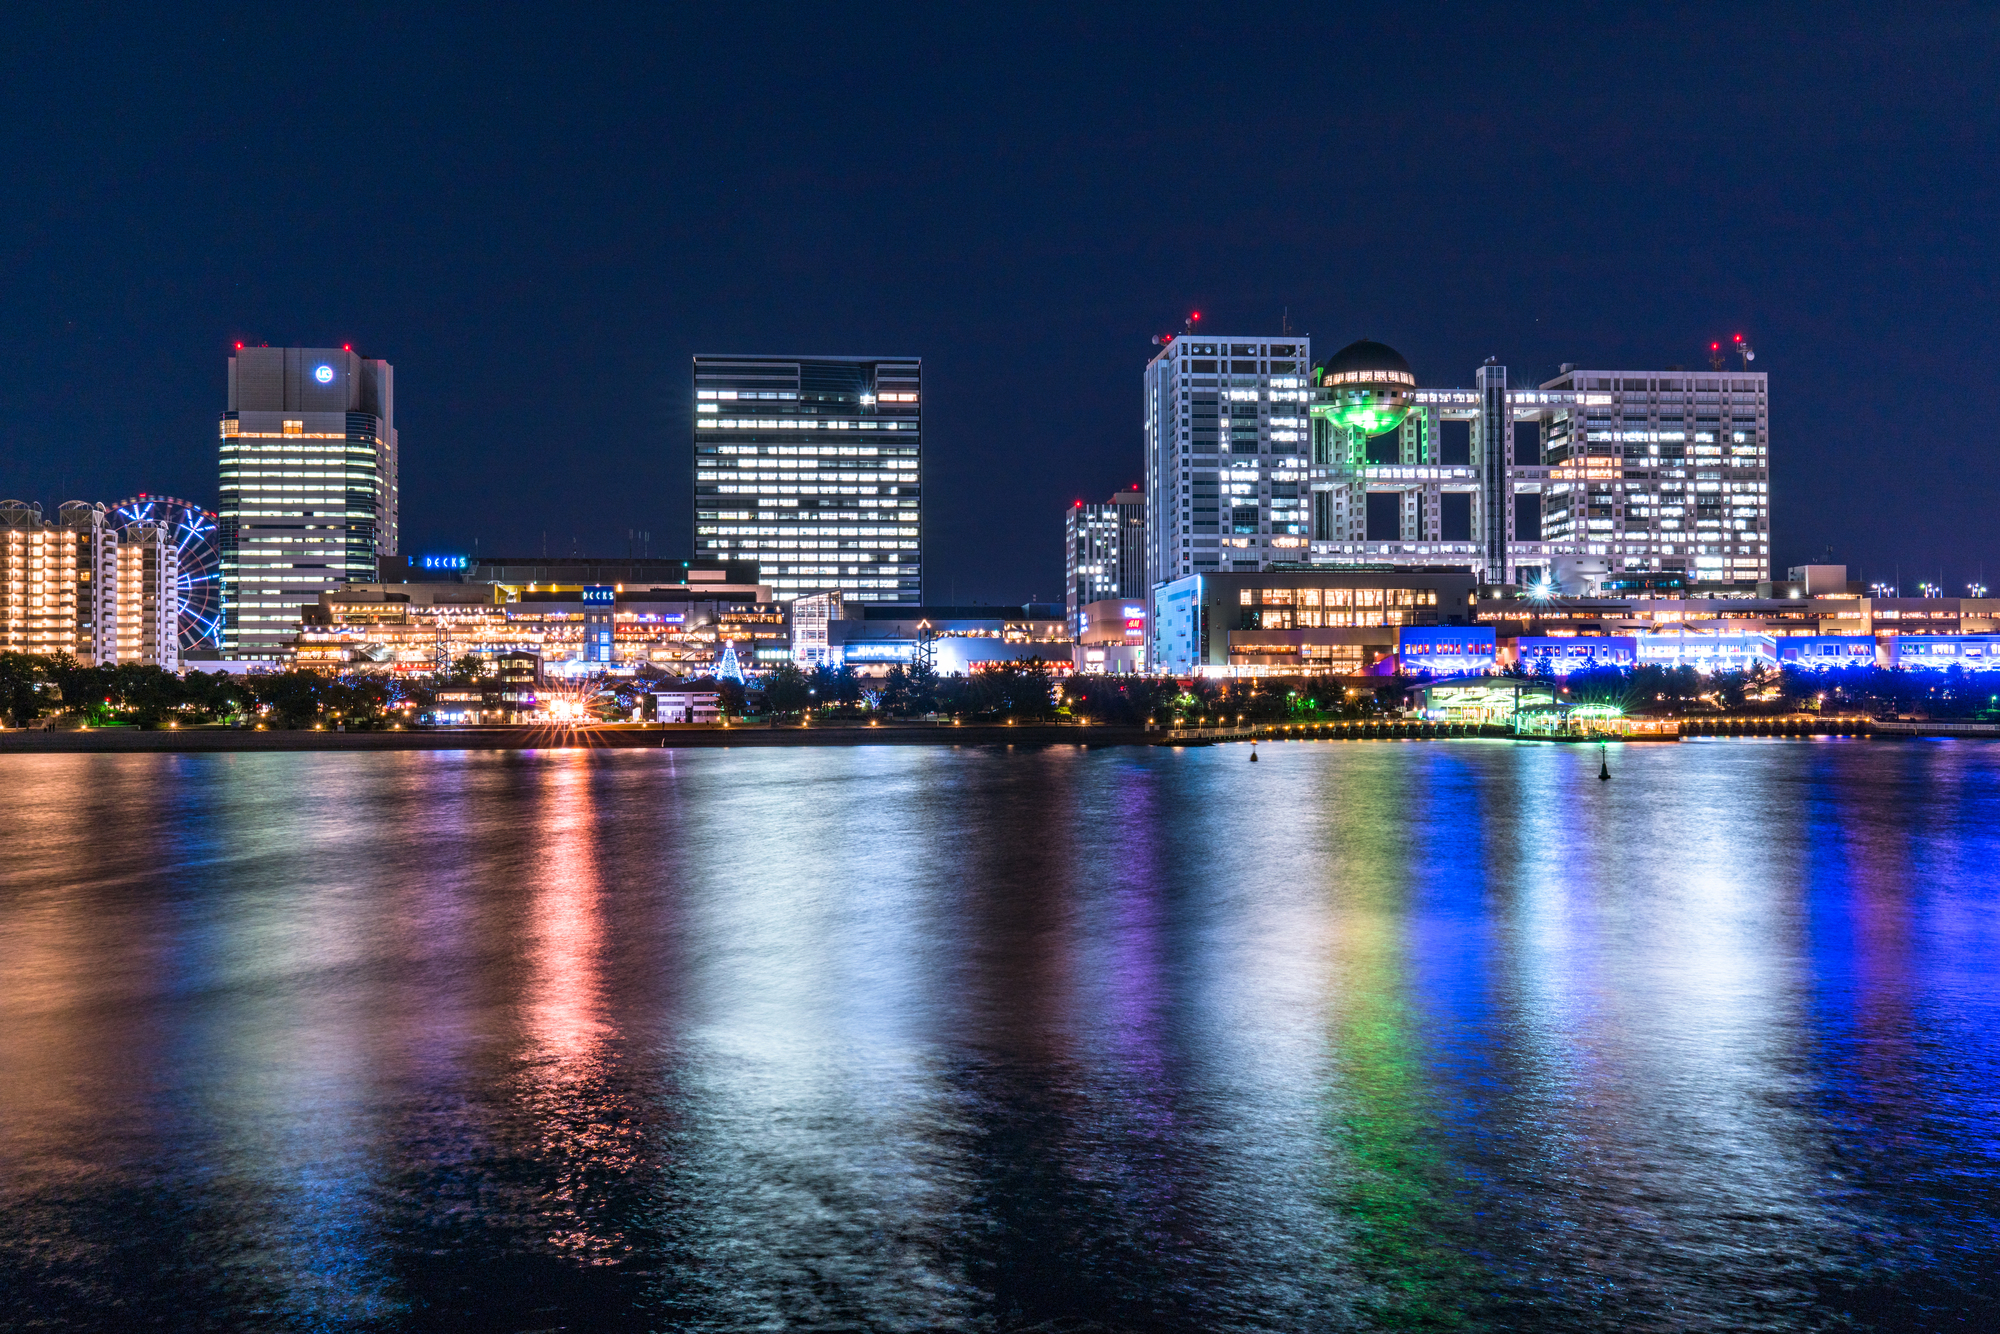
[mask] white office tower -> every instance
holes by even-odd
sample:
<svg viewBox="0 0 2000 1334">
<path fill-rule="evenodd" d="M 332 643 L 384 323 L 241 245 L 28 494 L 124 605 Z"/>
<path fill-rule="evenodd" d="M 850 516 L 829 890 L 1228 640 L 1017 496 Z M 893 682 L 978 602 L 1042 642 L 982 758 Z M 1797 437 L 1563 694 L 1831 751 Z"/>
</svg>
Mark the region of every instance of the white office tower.
<svg viewBox="0 0 2000 1334">
<path fill-rule="evenodd" d="M 1082 610 L 1091 603 L 1111 599 L 1145 599 L 1149 591 L 1146 581 L 1146 516 L 1145 493 L 1136 488 L 1114 494 L 1106 504 L 1088 504 L 1078 500 L 1064 515 L 1066 611 L 1072 632 L 1081 633 L 1083 627 Z"/>
<path fill-rule="evenodd" d="M 1540 492 L 1541 530 L 1538 543 L 1515 543 L 1516 565 L 1546 564 L 1557 577 L 1571 567 L 1613 574 L 1679 576 L 1688 584 L 1752 583 L 1770 578 L 1768 375 L 1743 371 L 1594 370 L 1570 368 L 1542 388 L 1570 400 L 1564 407 L 1521 403 L 1516 414 L 1543 422 L 1542 468 L 1523 471 L 1519 487 Z M 1565 592 L 1583 591 L 1565 578 Z"/>
<path fill-rule="evenodd" d="M 1253 570 L 1272 560 L 1306 560 L 1309 492 L 1306 483 L 1309 342 L 1299 337 L 1189 336 L 1172 338 L 1149 363 L 1145 371 L 1146 501 L 1148 526 L 1145 561 L 1147 590 L 1189 574 L 1236 569 Z"/>
<path fill-rule="evenodd" d="M 242 659 L 271 656 L 297 633 L 303 609 L 342 584 L 374 582 L 380 557 L 398 552 L 398 441 L 393 419 L 393 370 L 386 361 L 363 358 L 344 348 L 243 348 L 229 359 L 228 409 L 221 417 L 219 512 L 224 654 Z"/>
</svg>

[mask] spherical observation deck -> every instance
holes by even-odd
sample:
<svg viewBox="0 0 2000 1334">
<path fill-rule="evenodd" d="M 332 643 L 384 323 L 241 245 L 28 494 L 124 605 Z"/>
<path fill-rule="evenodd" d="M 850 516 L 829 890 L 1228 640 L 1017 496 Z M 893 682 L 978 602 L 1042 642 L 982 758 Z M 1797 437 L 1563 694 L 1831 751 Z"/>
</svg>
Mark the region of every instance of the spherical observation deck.
<svg viewBox="0 0 2000 1334">
<path fill-rule="evenodd" d="M 1338 427 L 1375 435 L 1399 427 L 1412 407 L 1415 378 L 1406 359 L 1392 347 L 1370 340 L 1359 340 L 1341 349 L 1314 372 L 1313 385 L 1322 392 L 1312 406 L 1312 414 Z"/>
</svg>

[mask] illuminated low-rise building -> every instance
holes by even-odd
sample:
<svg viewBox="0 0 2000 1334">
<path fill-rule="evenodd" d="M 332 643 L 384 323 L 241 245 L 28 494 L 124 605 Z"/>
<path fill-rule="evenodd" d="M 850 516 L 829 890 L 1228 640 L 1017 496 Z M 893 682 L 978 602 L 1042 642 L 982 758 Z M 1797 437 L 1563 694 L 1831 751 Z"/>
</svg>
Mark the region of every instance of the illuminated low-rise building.
<svg viewBox="0 0 2000 1334">
<path fill-rule="evenodd" d="M 1637 641 L 1631 636 L 1593 635 L 1589 636 L 1519 636 L 1500 644 L 1499 660 L 1505 665 L 1517 665 L 1529 673 L 1565 676 L 1575 671 L 1602 668 L 1630 669 L 1638 663 Z"/>
<path fill-rule="evenodd" d="M 1028 604 L 1016 606 L 895 606 L 843 603 L 838 616 L 826 622 L 827 663 L 848 666 L 864 676 L 883 676 L 893 667 L 927 664 L 940 675 L 964 675 L 1009 663 L 1038 662 L 1059 675 L 1072 669 L 1073 645 L 1065 608 L 1059 604 Z"/>
<path fill-rule="evenodd" d="M 1900 634 L 1876 637 L 1880 665 L 1909 669 L 1918 668 L 1946 669 L 1957 666 L 1967 671 L 2000 670 L 2000 634 L 1943 635 L 1937 634 L 1914 635 Z"/>
<path fill-rule="evenodd" d="M 1809 670 L 1832 669 L 1860 666 L 1889 665 L 1882 660 L 1883 643 L 1871 635 L 1786 636 L 1775 641 L 1775 651 L 1780 664 Z"/>
<path fill-rule="evenodd" d="M 1767 634 L 1683 625 L 1676 628 L 1633 636 L 1640 665 L 1694 668 L 1697 672 L 1736 671 L 1774 664 L 1778 661 L 1775 636 Z"/>
<path fill-rule="evenodd" d="M 1497 638 L 1491 627 L 1471 625 L 1449 626 L 1400 626 L 1396 628 L 1395 670 L 1412 675 L 1448 676 L 1485 672 L 1496 667 Z"/>
<path fill-rule="evenodd" d="M 739 657 L 760 656 L 787 643 L 783 610 L 764 585 L 708 583 L 645 586 L 554 587 L 446 583 L 352 584 L 324 595 L 289 648 L 299 667 L 418 675 L 438 671 L 465 656 L 495 657 L 514 652 L 535 654 L 547 675 L 570 676 L 632 670 L 643 663 L 690 675 L 716 671 L 725 639 L 737 643 Z"/>
<path fill-rule="evenodd" d="M 1378 669 L 1397 652 L 1398 627 L 1468 626 L 1476 581 L 1470 573 L 1372 570 L 1291 571 L 1191 575 L 1154 589 L 1153 671 L 1176 675 L 1356 674 Z"/>
<path fill-rule="evenodd" d="M 1089 602 L 1073 615 L 1079 627 L 1074 661 L 1077 671 L 1102 674 L 1140 674 L 1146 671 L 1146 606 L 1144 600 L 1116 598 Z"/>
<path fill-rule="evenodd" d="M 1556 688 L 1551 684 L 1514 677 L 1481 675 L 1468 678 L 1444 678 L 1409 688 L 1409 698 L 1419 706 L 1424 717 L 1435 721 L 1478 724 L 1505 724 L 1525 705 L 1553 705 Z"/>
<path fill-rule="evenodd" d="M 721 719 L 720 694 L 714 691 L 666 691 L 655 693 L 657 721 L 666 724 L 713 724 Z"/>
</svg>

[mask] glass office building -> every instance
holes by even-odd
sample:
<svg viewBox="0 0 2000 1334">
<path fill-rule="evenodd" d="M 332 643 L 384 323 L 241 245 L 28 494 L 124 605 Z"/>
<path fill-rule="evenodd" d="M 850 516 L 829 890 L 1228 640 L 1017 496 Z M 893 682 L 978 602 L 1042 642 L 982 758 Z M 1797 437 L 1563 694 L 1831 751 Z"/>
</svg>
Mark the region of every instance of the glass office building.
<svg viewBox="0 0 2000 1334">
<path fill-rule="evenodd" d="M 757 560 L 761 580 L 781 602 L 831 591 L 854 603 L 922 603 L 921 362 L 916 358 L 738 356 L 703 356 L 694 358 L 695 555 L 700 559 Z"/>
<path fill-rule="evenodd" d="M 386 361 L 362 358 L 346 348 L 239 348 L 229 363 L 228 407 L 220 421 L 219 537 L 223 599 L 222 649 L 226 657 L 269 657 L 298 633 L 304 610 L 344 584 L 373 582 L 379 557 L 398 554 L 398 442 L 393 420 L 393 371 Z"/>
</svg>

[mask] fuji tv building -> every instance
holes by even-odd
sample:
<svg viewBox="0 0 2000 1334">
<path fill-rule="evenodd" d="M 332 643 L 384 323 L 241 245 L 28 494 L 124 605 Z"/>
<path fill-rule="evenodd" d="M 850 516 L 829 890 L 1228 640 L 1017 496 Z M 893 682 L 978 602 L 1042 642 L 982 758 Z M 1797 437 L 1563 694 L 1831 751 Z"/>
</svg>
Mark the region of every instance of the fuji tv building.
<svg viewBox="0 0 2000 1334">
<path fill-rule="evenodd" d="M 1281 568 L 1423 568 L 1464 570 L 1488 585 L 1526 585 L 1569 594 L 1589 593 L 1614 574 L 1665 588 L 1749 587 L 1769 577 L 1768 376 L 1745 371 L 1619 370 L 1565 366 L 1559 376 L 1529 390 L 1509 386 L 1507 368 L 1491 360 L 1475 370 L 1471 388 L 1423 388 L 1406 359 L 1392 347 L 1363 339 L 1314 364 L 1306 339 L 1284 338 L 1285 362 L 1260 360 L 1272 339 L 1181 337 L 1167 340 L 1147 368 L 1149 582 L 1153 587 L 1190 574 Z"/>
</svg>

